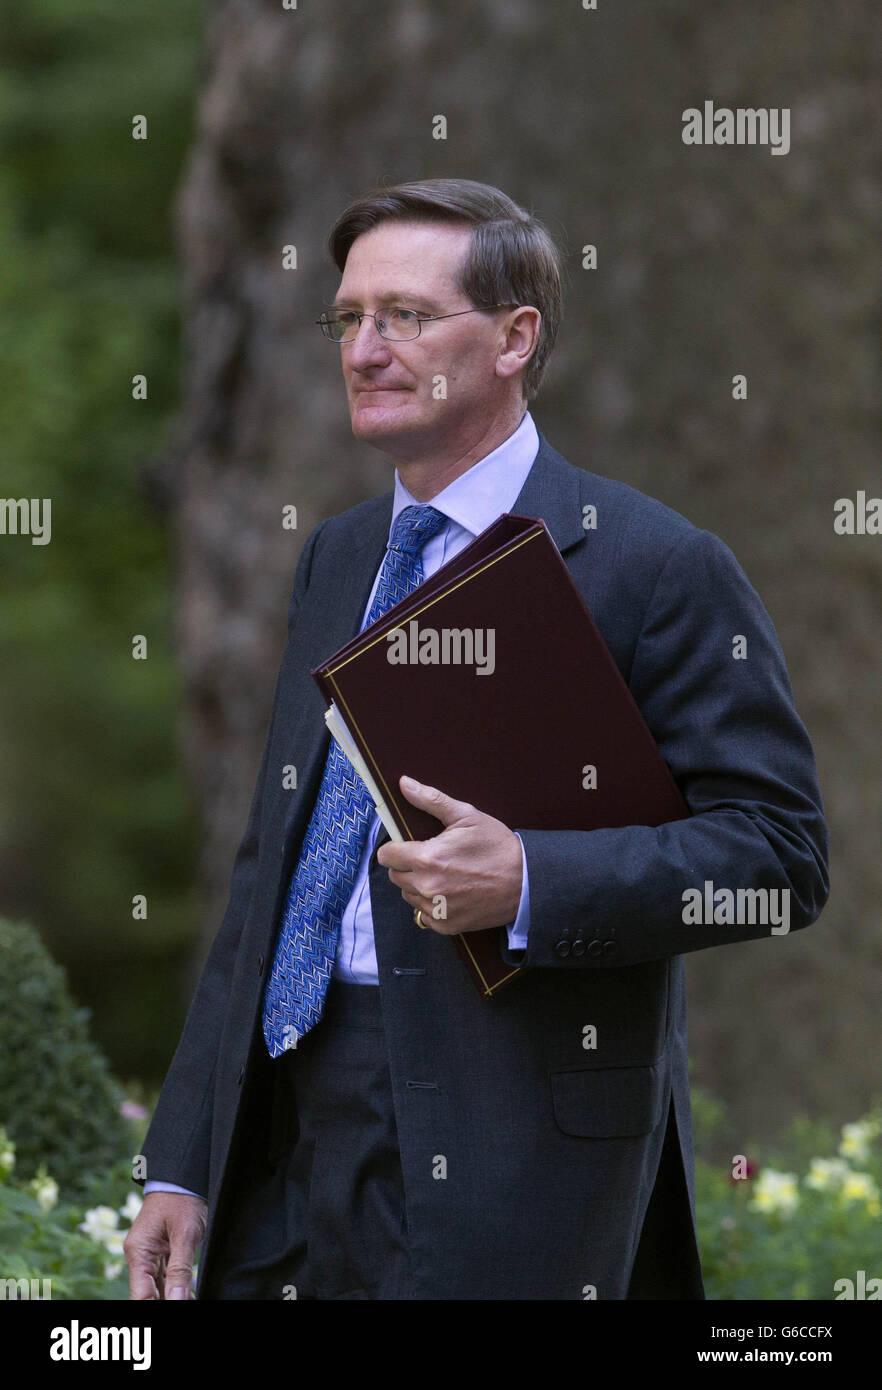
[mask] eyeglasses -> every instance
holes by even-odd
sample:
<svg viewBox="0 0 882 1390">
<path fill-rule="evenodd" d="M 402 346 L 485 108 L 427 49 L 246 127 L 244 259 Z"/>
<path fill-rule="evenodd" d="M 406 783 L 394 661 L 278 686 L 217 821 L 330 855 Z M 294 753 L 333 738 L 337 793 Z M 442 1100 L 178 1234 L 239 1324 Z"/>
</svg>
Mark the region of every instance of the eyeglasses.
<svg viewBox="0 0 882 1390">
<path fill-rule="evenodd" d="M 386 339 L 395 341 L 412 340 L 419 336 L 423 322 L 434 321 L 476 312 L 487 312 L 498 307 L 518 307 L 513 305 L 496 304 L 491 306 L 470 309 L 449 314 L 426 315 L 406 308 L 392 308 L 374 315 L 348 310 L 333 314 L 323 313 L 316 323 L 321 326 L 324 335 L 332 341 L 339 343 L 355 340 L 364 317 L 373 318 L 378 333 Z"/>
</svg>

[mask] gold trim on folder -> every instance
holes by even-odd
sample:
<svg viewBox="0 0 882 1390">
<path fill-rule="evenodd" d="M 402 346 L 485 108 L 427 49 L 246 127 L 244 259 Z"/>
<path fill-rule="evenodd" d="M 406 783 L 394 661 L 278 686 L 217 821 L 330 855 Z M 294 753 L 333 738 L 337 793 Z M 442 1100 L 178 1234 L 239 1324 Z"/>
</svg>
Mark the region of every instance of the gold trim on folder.
<svg viewBox="0 0 882 1390">
<path fill-rule="evenodd" d="M 484 987 L 484 993 L 489 997 L 504 983 L 523 968 L 519 966 L 512 968 L 508 974 L 502 977 L 493 986 L 489 986 L 469 944 L 467 933 L 456 933 L 465 947 L 471 960 L 472 964 Z"/>
</svg>

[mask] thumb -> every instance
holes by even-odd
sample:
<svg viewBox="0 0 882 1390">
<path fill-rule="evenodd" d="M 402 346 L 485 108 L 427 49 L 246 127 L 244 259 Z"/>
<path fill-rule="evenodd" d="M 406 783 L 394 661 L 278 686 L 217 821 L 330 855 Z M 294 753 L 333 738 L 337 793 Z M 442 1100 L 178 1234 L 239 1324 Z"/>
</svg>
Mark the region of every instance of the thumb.
<svg viewBox="0 0 882 1390">
<path fill-rule="evenodd" d="M 197 1242 L 188 1230 L 179 1228 L 170 1232 L 170 1250 L 164 1277 L 164 1300 L 188 1300 L 192 1298 L 193 1259 Z"/>
<path fill-rule="evenodd" d="M 421 784 L 414 779 L 403 775 L 400 779 L 401 790 L 412 804 L 432 815 L 446 827 L 465 818 L 475 810 L 470 803 L 459 801 L 436 788 Z"/>
</svg>

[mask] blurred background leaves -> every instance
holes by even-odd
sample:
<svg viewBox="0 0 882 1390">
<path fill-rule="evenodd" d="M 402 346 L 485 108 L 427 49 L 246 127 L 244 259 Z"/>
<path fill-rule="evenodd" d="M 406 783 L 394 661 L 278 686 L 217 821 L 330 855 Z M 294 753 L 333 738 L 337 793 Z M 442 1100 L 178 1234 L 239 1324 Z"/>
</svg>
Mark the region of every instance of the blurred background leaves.
<svg viewBox="0 0 882 1390">
<path fill-rule="evenodd" d="M 175 404 L 179 356 L 179 296 L 169 207 L 191 129 L 200 24 L 199 6 L 189 3 L 121 6 L 99 0 L 69 6 L 42 0 L 26 10 L 5 2 L 0 9 L 0 272 L 0 434 L 2 495 L 52 498 L 52 539 L 46 547 L 4 537 L 0 591 L 0 868 L 4 909 L 32 919 L 69 971 L 75 993 L 95 1009 L 95 1029 L 123 1072 L 157 1074 L 166 1065 L 176 1019 L 173 1007 L 156 1027 L 156 998 L 173 995 L 189 957 L 195 910 L 191 879 L 197 825 L 175 749 L 179 685 L 171 653 L 171 554 L 166 523 L 140 482 L 139 467 L 161 441 Z M 148 107 L 155 137 L 141 145 L 131 139 L 131 116 Z M 132 920 L 130 899 L 138 891 L 149 894 L 149 923 Z M 131 638 L 149 633 L 149 660 L 132 661 Z M 137 372 L 148 375 L 148 400 L 133 402 L 131 379 Z"/>
</svg>

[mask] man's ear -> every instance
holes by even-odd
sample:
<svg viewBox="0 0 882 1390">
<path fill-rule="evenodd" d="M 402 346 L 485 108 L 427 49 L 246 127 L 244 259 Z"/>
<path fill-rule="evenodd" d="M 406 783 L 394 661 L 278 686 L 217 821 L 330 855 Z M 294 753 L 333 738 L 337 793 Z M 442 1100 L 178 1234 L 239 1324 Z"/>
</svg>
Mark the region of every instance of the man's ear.
<svg viewBox="0 0 882 1390">
<path fill-rule="evenodd" d="M 519 372 L 526 372 L 529 362 L 537 349 L 541 324 L 541 312 L 533 306 L 520 306 L 514 312 L 507 324 L 497 357 L 496 374 L 504 378 L 511 378 Z"/>
</svg>

